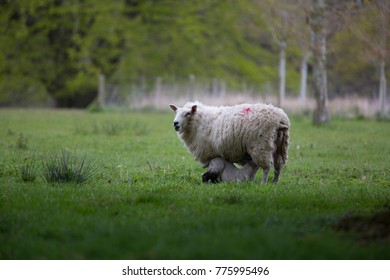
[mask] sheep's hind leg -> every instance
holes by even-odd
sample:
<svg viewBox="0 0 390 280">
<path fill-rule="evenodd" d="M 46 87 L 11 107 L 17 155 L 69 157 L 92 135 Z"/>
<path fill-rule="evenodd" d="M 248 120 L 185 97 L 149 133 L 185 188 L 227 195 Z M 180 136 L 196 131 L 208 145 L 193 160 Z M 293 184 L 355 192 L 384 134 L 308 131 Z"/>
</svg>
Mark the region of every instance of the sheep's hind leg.
<svg viewBox="0 0 390 280">
<path fill-rule="evenodd" d="M 280 166 L 275 166 L 274 169 L 275 167 L 274 177 L 272 182 L 275 184 L 278 182 L 280 176 L 281 168 Z"/>
<path fill-rule="evenodd" d="M 271 168 L 273 164 L 273 161 L 272 146 L 266 147 L 255 147 L 250 150 L 249 154 L 252 160 L 255 164 L 263 169 L 263 175 L 261 180 L 261 184 L 266 184 L 267 182 L 269 173 Z"/>
<path fill-rule="evenodd" d="M 280 180 L 279 179 L 283 165 L 284 163 L 282 158 L 281 155 L 277 154 L 274 154 L 274 174 L 273 183 L 277 184 L 276 183 Z"/>
<path fill-rule="evenodd" d="M 268 177 L 268 176 L 270 169 L 269 167 L 265 168 L 263 170 L 263 175 L 261 180 L 261 184 L 263 184 L 267 183 Z"/>
</svg>

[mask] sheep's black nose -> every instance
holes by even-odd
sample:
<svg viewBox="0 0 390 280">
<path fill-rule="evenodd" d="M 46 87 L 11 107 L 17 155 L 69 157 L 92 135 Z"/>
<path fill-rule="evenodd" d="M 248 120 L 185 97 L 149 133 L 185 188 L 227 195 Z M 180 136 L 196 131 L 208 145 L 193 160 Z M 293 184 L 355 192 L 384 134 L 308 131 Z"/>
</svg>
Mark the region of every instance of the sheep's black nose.
<svg viewBox="0 0 390 280">
<path fill-rule="evenodd" d="M 176 122 L 173 122 L 174 127 L 176 131 L 179 131 L 180 127 L 179 122 L 175 121 Z"/>
</svg>

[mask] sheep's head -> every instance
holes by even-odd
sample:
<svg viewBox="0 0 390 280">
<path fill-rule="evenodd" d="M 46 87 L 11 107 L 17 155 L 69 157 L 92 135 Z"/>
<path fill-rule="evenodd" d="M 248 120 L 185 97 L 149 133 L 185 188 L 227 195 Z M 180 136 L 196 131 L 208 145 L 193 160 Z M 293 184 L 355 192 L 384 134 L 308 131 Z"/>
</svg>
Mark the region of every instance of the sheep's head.
<svg viewBox="0 0 390 280">
<path fill-rule="evenodd" d="M 197 105 L 194 105 L 190 108 L 182 107 L 184 108 L 178 108 L 174 105 L 171 104 L 170 107 L 175 113 L 175 117 L 173 121 L 173 125 L 175 129 L 177 132 L 181 132 L 185 130 L 190 122 L 191 118 L 195 114 L 197 109 Z"/>
</svg>

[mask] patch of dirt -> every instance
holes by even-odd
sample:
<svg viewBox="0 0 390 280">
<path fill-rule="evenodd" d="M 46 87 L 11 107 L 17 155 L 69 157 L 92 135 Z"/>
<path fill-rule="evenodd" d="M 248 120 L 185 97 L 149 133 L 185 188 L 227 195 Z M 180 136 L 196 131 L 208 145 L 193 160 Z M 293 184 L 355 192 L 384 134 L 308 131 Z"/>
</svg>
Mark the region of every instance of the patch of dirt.
<svg viewBox="0 0 390 280">
<path fill-rule="evenodd" d="M 390 238 L 390 206 L 388 206 L 387 210 L 369 216 L 357 215 L 350 215 L 343 218 L 339 221 L 331 226 L 335 231 L 342 231 L 351 233 L 357 237 L 358 241 L 364 242 L 364 243 L 382 240 Z"/>
</svg>

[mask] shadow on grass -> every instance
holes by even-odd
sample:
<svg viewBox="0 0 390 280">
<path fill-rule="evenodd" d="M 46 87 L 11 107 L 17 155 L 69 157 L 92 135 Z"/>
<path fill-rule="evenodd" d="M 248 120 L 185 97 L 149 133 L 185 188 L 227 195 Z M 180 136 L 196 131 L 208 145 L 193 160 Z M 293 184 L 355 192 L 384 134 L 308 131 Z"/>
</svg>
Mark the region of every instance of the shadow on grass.
<svg viewBox="0 0 390 280">
<path fill-rule="evenodd" d="M 388 239 L 390 239 L 390 204 L 385 211 L 379 212 L 368 216 L 358 215 L 349 215 L 339 220 L 336 224 L 332 225 L 332 228 L 337 231 L 347 232 L 354 235 L 358 242 L 366 243 Z"/>
</svg>

